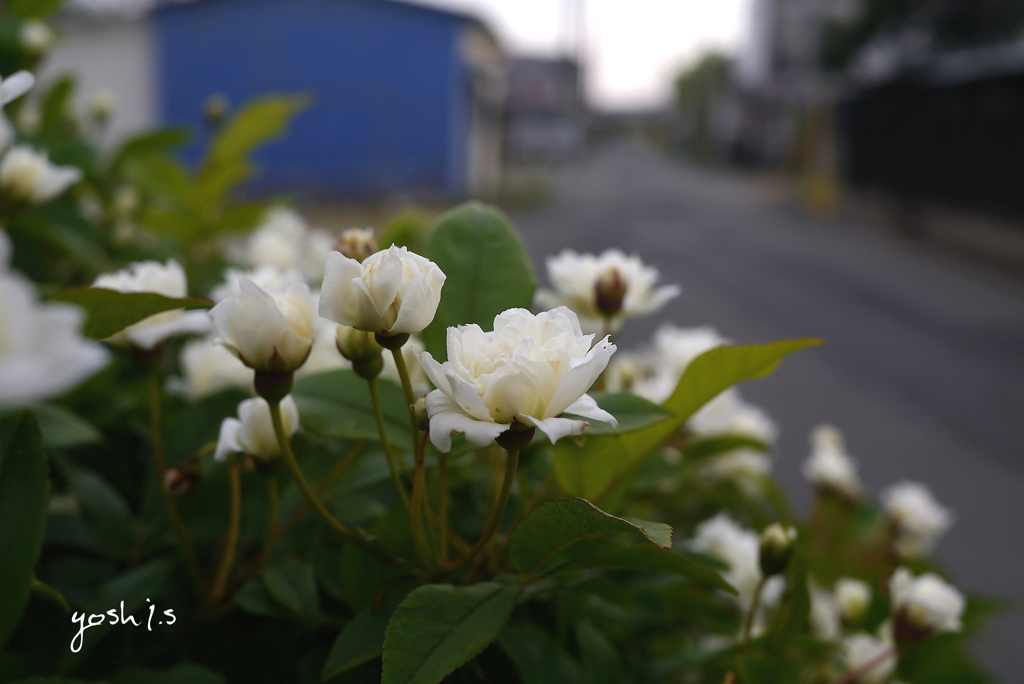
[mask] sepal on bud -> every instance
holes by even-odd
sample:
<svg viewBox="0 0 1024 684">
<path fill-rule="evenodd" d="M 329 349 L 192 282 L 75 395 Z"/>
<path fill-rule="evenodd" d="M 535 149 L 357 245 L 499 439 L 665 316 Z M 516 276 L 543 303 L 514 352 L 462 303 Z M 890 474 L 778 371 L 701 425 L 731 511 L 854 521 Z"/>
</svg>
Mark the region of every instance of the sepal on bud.
<svg viewBox="0 0 1024 684">
<path fill-rule="evenodd" d="M 294 373 L 290 371 L 268 371 L 256 370 L 254 376 L 254 387 L 257 394 L 271 404 L 280 403 L 291 391 L 294 379 Z"/>
</svg>

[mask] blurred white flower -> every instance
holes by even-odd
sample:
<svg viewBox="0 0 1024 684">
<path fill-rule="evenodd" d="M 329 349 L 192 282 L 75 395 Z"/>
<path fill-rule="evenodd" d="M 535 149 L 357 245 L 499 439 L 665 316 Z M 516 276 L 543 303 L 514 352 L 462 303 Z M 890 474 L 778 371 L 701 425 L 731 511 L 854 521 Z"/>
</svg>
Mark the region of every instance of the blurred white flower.
<svg viewBox="0 0 1024 684">
<path fill-rule="evenodd" d="M 90 113 L 92 117 L 103 120 L 108 119 L 114 113 L 116 106 L 116 96 L 114 92 L 108 88 L 104 88 L 95 92 L 90 100 L 89 107 Z"/>
<path fill-rule="evenodd" d="M 859 633 L 850 636 L 843 640 L 842 647 L 842 653 L 847 672 L 852 672 L 880 658 L 882 654 L 892 649 L 892 642 L 866 633 Z M 896 666 L 896 658 L 894 653 L 892 656 L 879 661 L 855 681 L 859 684 L 884 684 L 888 682 Z"/>
<path fill-rule="evenodd" d="M 295 269 L 283 270 L 271 265 L 263 265 L 247 271 L 231 268 L 226 269 L 224 276 L 224 282 L 214 287 L 210 293 L 210 298 L 216 303 L 232 297 L 237 297 L 241 292 L 240 283 L 242 279 L 248 279 L 262 289 L 269 292 L 282 289 L 291 284 L 299 284 L 304 282 L 301 272 Z"/>
<path fill-rule="evenodd" d="M 60 303 L 40 304 L 32 282 L 10 271 L 11 244 L 7 233 L 0 231 L 0 404 L 9 405 L 47 400 L 68 391 L 104 366 L 109 357 L 102 345 L 83 338 L 80 332 L 85 315 L 78 307 Z"/>
<path fill-rule="evenodd" d="M 215 452 L 215 460 L 225 460 L 229 453 L 243 453 L 264 460 L 271 460 L 281 456 L 282 454 L 273 426 L 269 405 L 262 397 L 256 397 L 240 402 L 238 409 L 238 418 L 227 418 L 222 422 Z M 292 397 L 288 395 L 280 402 L 281 416 L 284 429 L 289 437 L 295 434 L 299 426 L 299 415 L 297 407 Z"/>
<path fill-rule="evenodd" d="M 618 351 L 610 362 L 604 375 L 604 379 L 606 391 L 614 393 L 623 392 L 634 392 L 634 388 L 637 384 L 650 377 L 653 372 L 643 356 L 634 352 L 628 352 Z"/>
<path fill-rule="evenodd" d="M 812 453 L 803 466 L 803 474 L 808 480 L 821 489 L 835 491 L 844 496 L 855 499 L 861 496 L 863 489 L 854 460 L 846 453 L 841 433 L 833 427 L 824 425 L 813 430 L 810 438 Z"/>
<path fill-rule="evenodd" d="M 904 624 L 921 634 L 930 634 L 940 632 L 956 632 L 961 630 L 961 619 L 965 606 L 964 596 L 954 587 L 934 573 L 925 573 L 915 578 L 907 568 L 900 567 L 890 579 L 890 592 L 894 617 L 898 623 Z"/>
<path fill-rule="evenodd" d="M 6 152 L 0 162 L 0 191 L 15 200 L 32 204 L 39 204 L 57 197 L 70 187 L 81 180 L 83 174 L 79 168 L 68 166 L 58 166 L 51 164 L 46 154 L 38 152 L 26 145 L 16 145 Z"/>
<path fill-rule="evenodd" d="M 756 532 L 742 528 L 725 513 L 721 513 L 697 526 L 695 536 L 689 544 L 691 549 L 705 554 L 727 565 L 728 569 L 723 576 L 738 592 L 739 600 L 745 611 L 750 607 L 757 586 L 762 576 L 759 564 L 760 537 Z"/>
<path fill-rule="evenodd" d="M 334 370 L 351 368 L 352 363 L 342 356 L 337 347 L 337 325 L 318 315 L 314 316 L 314 338 L 308 359 L 298 371 L 295 376 L 300 377 Z M 312 311 L 318 311 L 319 292 L 314 292 L 311 297 Z"/>
<path fill-rule="evenodd" d="M 842 623 L 841 608 L 836 596 L 831 592 L 819 586 L 812 581 L 809 585 L 810 601 L 810 610 L 809 617 L 812 633 L 818 640 L 835 642 L 841 637 L 842 629 Z"/>
<path fill-rule="evenodd" d="M 323 281 L 327 256 L 334 250 L 336 239 L 332 234 L 322 229 L 316 229 L 308 232 L 303 248 L 302 261 L 300 265 L 303 274 L 309 283 L 319 284 Z"/>
<path fill-rule="evenodd" d="M 697 434 L 703 437 L 726 435 L 734 435 L 752 438 L 771 446 L 777 438 L 778 430 L 775 424 L 763 410 L 743 399 L 738 389 L 730 388 L 721 393 L 698 410 L 688 421 L 688 427 Z"/>
<path fill-rule="evenodd" d="M 651 375 L 634 383 L 632 389 L 634 393 L 655 403 L 661 403 L 669 398 L 689 364 L 700 355 L 711 349 L 729 342 L 711 327 L 681 328 L 671 325 L 662 325 L 653 337 L 653 347 L 645 355 L 647 364 L 651 371 Z"/>
<path fill-rule="evenodd" d="M 425 345 L 419 338 L 412 336 L 401 349 L 410 378 L 410 382 L 415 395 L 421 396 L 430 391 L 430 383 L 418 359 L 419 354 L 425 352 Z M 401 385 L 400 376 L 392 353 L 388 352 L 382 355 L 384 366 L 380 377 Z"/>
<path fill-rule="evenodd" d="M 636 256 L 627 256 L 619 249 L 610 249 L 600 255 L 582 254 L 569 250 L 547 260 L 548 275 L 554 290 L 540 289 L 536 295 L 536 304 L 543 308 L 566 306 L 578 315 L 582 330 L 587 333 L 603 333 L 617 331 L 626 319 L 653 312 L 681 292 L 678 285 L 655 287 L 659 276 L 656 268 L 647 266 Z M 606 330 L 606 319 L 611 328 Z"/>
<path fill-rule="evenodd" d="M 43 55 L 50 50 L 56 41 L 56 35 L 49 25 L 39 19 L 32 19 L 23 23 L 19 32 L 19 40 L 21 45 L 26 51 L 35 56 Z"/>
<path fill-rule="evenodd" d="M 748 496 L 754 497 L 761 492 L 762 481 L 770 475 L 772 465 L 771 458 L 768 454 L 751 449 L 738 449 L 713 457 L 699 469 L 699 477 L 708 482 L 732 481 Z"/>
<path fill-rule="evenodd" d="M 171 387 L 190 399 L 195 400 L 231 388 L 237 388 L 253 392 L 253 373 L 232 353 L 209 337 L 188 341 L 181 350 L 180 361 L 183 377 Z"/>
<path fill-rule="evenodd" d="M 261 371 L 284 372 L 297 370 L 309 356 L 313 339 L 315 315 L 308 287 L 303 283 L 289 283 L 276 290 L 266 291 L 244 276 L 240 281 L 240 291 L 238 295 L 223 300 L 210 311 L 220 342 L 249 367 Z"/>
<path fill-rule="evenodd" d="M 936 500 L 927 486 L 916 482 L 901 482 L 886 489 L 881 496 L 884 510 L 897 529 L 900 537 L 897 541 L 900 551 L 906 555 L 919 555 L 930 550 L 939 536 L 949 529 L 953 521 L 953 514 Z"/>
<path fill-rule="evenodd" d="M 129 293 L 149 292 L 175 298 L 188 297 L 186 273 L 175 260 L 171 259 L 164 264 L 156 261 L 137 262 L 122 270 L 97 277 L 93 284 L 94 287 Z M 148 350 L 174 336 L 192 333 L 204 333 L 210 330 L 210 317 L 207 311 L 176 309 L 156 314 L 131 325 L 107 340 L 113 344 L 129 345 Z"/>
<path fill-rule="evenodd" d="M 393 245 L 388 249 L 375 253 L 361 263 L 338 252 L 331 252 L 327 257 L 320 303 L 320 315 L 334 322 L 369 332 L 385 334 L 419 333 L 433 320 L 440 300 L 441 292 L 446 276 L 432 261 Z"/>
<path fill-rule="evenodd" d="M 248 240 L 246 257 L 249 264 L 254 267 L 270 265 L 282 270 L 299 269 L 303 262 L 305 242 L 308 227 L 301 215 L 292 209 L 286 207 L 276 206 L 268 209 L 261 222 L 253 231 Z"/>
<path fill-rule="evenodd" d="M 615 418 L 600 408 L 586 392 L 605 369 L 615 348 L 607 337 L 591 347 L 593 336 L 582 334 L 576 314 L 564 307 L 535 315 L 525 309 L 510 309 L 495 317 L 493 332 L 486 333 L 476 324 L 447 328 L 447 362 L 441 365 L 427 352 L 418 355 L 423 370 L 437 389 L 427 395 L 426 405 L 430 420 L 430 439 L 441 452 L 450 451 L 452 433 L 465 433 L 467 440 L 479 446 L 486 445 L 510 428 L 514 421 L 540 429 L 553 442 L 567 435 L 580 434 L 589 424 L 585 421 L 560 417 L 563 411 L 587 418 L 618 424 Z"/>
<path fill-rule="evenodd" d="M 34 77 L 29 71 L 19 71 L 6 78 L 0 78 L 0 156 L 9 149 L 15 139 L 15 131 L 2 112 L 4 106 L 24 94 L 31 89 L 35 81 Z M 23 113 L 30 108 L 23 108 Z"/>
<path fill-rule="evenodd" d="M 870 585 L 864 581 L 853 578 L 844 577 L 837 580 L 834 587 L 834 593 L 839 605 L 843 619 L 848 623 L 853 624 L 857 623 L 865 616 L 871 605 L 872 597 L 872 591 Z"/>
</svg>

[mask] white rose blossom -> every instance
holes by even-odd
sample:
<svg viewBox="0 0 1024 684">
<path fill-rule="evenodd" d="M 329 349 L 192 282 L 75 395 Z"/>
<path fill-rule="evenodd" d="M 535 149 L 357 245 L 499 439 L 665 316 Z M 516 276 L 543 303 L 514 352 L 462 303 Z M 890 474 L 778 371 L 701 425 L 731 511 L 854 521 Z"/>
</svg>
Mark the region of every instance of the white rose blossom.
<svg viewBox="0 0 1024 684">
<path fill-rule="evenodd" d="M 842 645 L 842 654 L 847 672 L 857 671 L 875 660 L 876 664 L 863 673 L 856 681 L 860 684 L 884 684 L 888 682 L 896 666 L 896 659 L 894 655 L 880 660 L 882 654 L 892 650 L 892 644 L 890 640 L 865 633 L 857 633 L 844 639 Z"/>
<path fill-rule="evenodd" d="M 215 460 L 224 461 L 229 453 L 243 453 L 264 460 L 271 460 L 282 455 L 273 425 L 269 404 L 260 396 L 240 402 L 238 409 L 238 418 L 227 418 L 222 422 L 215 452 Z M 281 417 L 285 433 L 290 437 L 299 429 L 299 413 L 293 398 L 289 395 L 280 401 Z"/>
<path fill-rule="evenodd" d="M 583 331 L 588 333 L 611 332 L 618 330 L 626 319 L 654 312 L 681 292 L 678 285 L 655 287 L 659 276 L 657 269 L 646 265 L 636 256 L 628 256 L 618 249 L 610 249 L 600 255 L 582 254 L 567 250 L 547 260 L 548 275 L 554 290 L 540 289 L 536 295 L 536 304 L 543 308 L 566 306 L 578 314 Z M 606 302 L 607 295 L 601 296 L 605 289 L 611 290 L 611 309 Z M 606 330 L 605 319 L 611 324 L 610 330 Z"/>
<path fill-rule="evenodd" d="M 833 642 L 838 640 L 842 633 L 842 623 L 841 608 L 836 596 L 832 592 L 822 588 L 813 582 L 809 582 L 810 607 L 809 620 L 812 633 L 818 640 Z"/>
<path fill-rule="evenodd" d="M 224 273 L 224 282 L 214 287 L 210 293 L 210 298 L 215 302 L 220 302 L 231 297 L 237 297 L 241 292 L 241 279 L 248 279 L 262 289 L 269 292 L 280 290 L 291 284 L 303 283 L 304 279 L 300 271 L 294 269 L 284 270 L 272 265 L 262 265 L 250 270 L 242 270 L 231 268 L 226 269 Z"/>
<path fill-rule="evenodd" d="M 51 163 L 46 153 L 38 152 L 28 145 L 14 145 L 0 160 L 0 191 L 16 200 L 32 204 L 42 204 L 60 195 L 67 189 L 81 180 L 83 174 L 79 168 L 68 166 L 58 166 Z"/>
<path fill-rule="evenodd" d="M 843 619 L 849 623 L 858 623 L 870 609 L 872 598 L 872 589 L 868 583 L 854 578 L 844 577 L 837 580 L 834 587 L 834 593 L 840 607 Z"/>
<path fill-rule="evenodd" d="M 937 501 L 927 486 L 916 482 L 902 482 L 888 488 L 881 495 L 884 510 L 899 532 L 900 538 L 897 543 L 901 551 L 908 555 L 919 555 L 931 549 L 936 541 L 953 523 L 953 514 Z"/>
<path fill-rule="evenodd" d="M 711 349 L 729 342 L 711 327 L 681 328 L 671 325 L 663 325 L 655 333 L 652 348 L 643 355 L 650 370 L 649 375 L 634 382 L 632 392 L 655 403 L 662 403 L 671 396 L 686 369 L 698 356 Z"/>
<path fill-rule="evenodd" d="M 310 352 L 314 334 L 315 315 L 308 287 L 303 283 L 288 283 L 270 293 L 243 276 L 239 282 L 240 294 L 221 301 L 210 312 L 221 343 L 249 367 L 260 371 L 283 372 L 295 371 L 305 362 Z"/>
<path fill-rule="evenodd" d="M 122 270 L 97 277 L 92 286 L 127 293 L 138 293 L 145 292 L 158 294 L 173 298 L 182 298 L 188 296 L 186 275 L 182 267 L 173 258 L 164 264 L 154 261 L 137 262 Z M 131 325 L 107 340 L 115 344 L 130 345 L 147 351 L 174 336 L 193 333 L 206 333 L 210 328 L 210 315 L 205 311 L 187 311 L 183 309 L 175 309 L 155 314 Z"/>
<path fill-rule="evenodd" d="M 842 435 L 834 427 L 823 425 L 815 429 L 811 435 L 812 453 L 803 466 L 803 474 L 808 480 L 821 489 L 834 491 L 853 499 L 859 498 L 864 490 L 859 478 L 855 461 L 846 453 Z"/>
<path fill-rule="evenodd" d="M 335 370 L 351 368 L 352 364 L 342 356 L 337 347 L 337 325 L 318 315 L 315 315 L 314 326 L 314 337 L 309 356 L 301 368 L 297 371 L 296 376 L 300 377 Z M 318 310 L 319 292 L 312 294 L 311 298 L 313 310 Z"/>
<path fill-rule="evenodd" d="M 440 301 L 441 292 L 446 276 L 435 263 L 402 247 L 392 246 L 388 249 L 372 254 L 361 263 L 338 252 L 332 252 L 327 256 L 320 302 L 320 315 L 336 323 L 365 331 L 387 335 L 421 332 L 433 319 Z"/>
<path fill-rule="evenodd" d="M 893 613 L 898 622 L 903 621 L 916 631 L 927 634 L 942 632 L 957 632 L 962 629 L 961 618 L 966 604 L 964 596 L 954 587 L 934 573 L 925 573 L 915 578 L 907 568 L 902 567 L 897 569 L 890 580 L 890 592 Z"/>
<path fill-rule="evenodd" d="M 268 209 L 259 224 L 250 235 L 246 249 L 246 259 L 251 266 L 272 265 L 282 270 L 297 269 L 302 265 L 304 246 L 308 228 L 302 216 L 292 209 L 286 207 L 276 206 Z"/>
<path fill-rule="evenodd" d="M 7 151 L 15 140 L 15 132 L 12 126 L 3 113 L 3 107 L 26 93 L 34 84 L 35 80 L 33 75 L 27 71 L 19 71 L 6 78 L 0 78 L 0 155 Z"/>
<path fill-rule="evenodd" d="M 567 435 L 580 434 L 590 423 L 560 416 L 565 413 L 616 424 L 616 419 L 598 406 L 586 392 L 605 369 L 615 347 L 607 337 L 592 346 L 593 335 L 583 335 L 576 315 L 565 306 L 536 315 L 524 309 L 510 309 L 495 317 L 493 332 L 485 332 L 476 324 L 449 328 L 447 335 L 448 362 L 438 363 L 427 351 L 417 356 L 425 373 L 437 389 L 427 395 L 426 406 L 430 421 L 430 439 L 441 452 L 450 451 L 452 433 L 464 433 L 471 443 L 482 446 L 488 444 L 511 427 L 513 421 L 542 430 L 553 443 Z"/>
<path fill-rule="evenodd" d="M 181 350 L 179 362 L 184 378 L 176 378 L 171 388 L 193 401 L 231 388 L 253 391 L 253 373 L 233 354 L 223 346 L 217 343 L 210 337 L 188 341 Z"/>
<path fill-rule="evenodd" d="M 722 576 L 737 590 L 740 604 L 745 608 L 751 605 L 756 588 L 762 576 L 759 564 L 760 538 L 756 532 L 742 528 L 725 513 L 720 513 L 698 525 L 694 539 L 688 544 L 693 550 L 703 553 L 727 565 L 728 569 Z"/>
<path fill-rule="evenodd" d="M 39 304 L 34 286 L 28 280 L 9 270 L 11 246 L 7 233 L 0 231 L 0 404 L 9 405 L 47 400 L 66 392 L 107 364 L 108 355 L 102 345 L 83 338 L 80 331 L 86 315 L 77 307 L 60 303 Z"/>
<path fill-rule="evenodd" d="M 34 55 L 42 55 L 49 51 L 56 41 L 56 35 L 53 30 L 49 25 L 42 21 L 37 19 L 32 19 L 22 24 L 19 33 L 19 40 L 23 48 L 28 52 Z"/>
</svg>

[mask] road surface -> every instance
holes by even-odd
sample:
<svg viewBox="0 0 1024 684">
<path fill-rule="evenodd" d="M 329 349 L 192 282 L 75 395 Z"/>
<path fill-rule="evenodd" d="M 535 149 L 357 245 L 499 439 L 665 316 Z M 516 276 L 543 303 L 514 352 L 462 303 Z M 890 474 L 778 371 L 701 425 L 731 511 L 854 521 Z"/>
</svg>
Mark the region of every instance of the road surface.
<svg viewBox="0 0 1024 684">
<path fill-rule="evenodd" d="M 658 266 L 665 282 L 680 283 L 684 293 L 657 315 L 634 322 L 619 339 L 620 348 L 640 347 L 662 320 L 684 325 L 710 324 L 735 342 L 753 343 L 814 335 L 828 340 L 828 347 L 806 351 L 786 361 L 773 378 L 743 387 L 744 396 L 765 408 L 782 428 L 774 468 L 799 505 L 806 506 L 812 492 L 798 471 L 807 454 L 808 430 L 825 421 L 841 427 L 871 493 L 901 479 L 923 480 L 956 514 L 956 524 L 941 542 L 939 554 L 960 584 L 971 591 L 1000 596 L 1024 596 L 1024 431 L 1024 283 L 860 224 L 811 220 L 798 209 L 773 199 L 753 179 L 687 167 L 664 158 L 637 141 L 614 144 L 558 174 L 552 200 L 538 208 L 511 212 L 528 244 L 543 282 L 543 258 L 564 248 L 597 252 L 616 245 Z M 977 650 L 1006 682 L 1017 681 L 1024 668 L 1024 617 L 1000 618 Z"/>
</svg>

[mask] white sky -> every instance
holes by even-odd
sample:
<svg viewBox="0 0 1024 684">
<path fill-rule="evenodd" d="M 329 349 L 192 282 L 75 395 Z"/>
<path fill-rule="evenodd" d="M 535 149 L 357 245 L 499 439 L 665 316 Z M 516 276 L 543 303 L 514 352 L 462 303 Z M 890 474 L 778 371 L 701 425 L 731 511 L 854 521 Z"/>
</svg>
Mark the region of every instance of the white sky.
<svg viewBox="0 0 1024 684">
<path fill-rule="evenodd" d="M 573 43 L 573 28 L 579 5 L 583 5 L 585 54 L 587 62 L 586 89 L 592 104 L 602 108 L 630 108 L 657 105 L 668 101 L 673 77 L 681 67 L 691 62 L 705 50 L 712 48 L 733 52 L 744 38 L 752 0 L 413 0 L 420 3 L 470 12 L 482 18 L 496 33 L 509 51 L 518 54 L 553 55 L 565 52 Z"/>
</svg>

